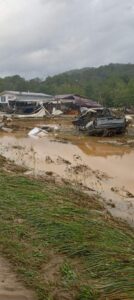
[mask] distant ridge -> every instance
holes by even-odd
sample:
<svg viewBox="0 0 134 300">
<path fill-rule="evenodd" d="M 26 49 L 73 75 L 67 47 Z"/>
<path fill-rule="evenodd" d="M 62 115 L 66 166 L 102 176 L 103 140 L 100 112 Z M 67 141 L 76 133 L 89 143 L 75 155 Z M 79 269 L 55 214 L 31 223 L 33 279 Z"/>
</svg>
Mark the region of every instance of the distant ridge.
<svg viewBox="0 0 134 300">
<path fill-rule="evenodd" d="M 61 94 L 77 94 L 94 99 L 98 101 L 102 104 L 108 106 L 134 106 L 134 64 L 115 64 L 111 63 L 111 64 L 104 66 L 96 67 L 88 67 L 80 69 L 72 70 L 50 77 L 50 76 L 43 81 L 38 78 L 26 80 L 17 75 L 10 77 L 0 78 L 0 93 L 4 90 L 11 90 L 24 91 L 37 92 L 56 95 Z"/>
<path fill-rule="evenodd" d="M 96 68 L 94 67 L 88 67 L 80 69 L 72 70 L 56 75 L 52 77 L 48 77 L 44 82 L 44 86 L 47 93 L 61 94 L 66 93 L 73 93 L 78 94 L 97 100 L 102 104 L 108 106 L 134 106 L 134 64 L 110 64 L 105 66 L 101 66 Z"/>
</svg>

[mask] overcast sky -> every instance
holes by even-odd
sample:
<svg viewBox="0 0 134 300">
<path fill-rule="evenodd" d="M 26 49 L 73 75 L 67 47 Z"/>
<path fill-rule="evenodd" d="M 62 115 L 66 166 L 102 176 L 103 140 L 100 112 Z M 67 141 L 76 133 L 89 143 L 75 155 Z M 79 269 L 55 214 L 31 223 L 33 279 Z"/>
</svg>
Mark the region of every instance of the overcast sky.
<svg viewBox="0 0 134 300">
<path fill-rule="evenodd" d="M 111 62 L 128 63 L 134 63 L 134 0 L 0 0 L 0 76 L 18 74 L 27 78 L 39 77 L 43 78 L 49 75 L 57 74 L 67 70 L 85 67 L 97 66 L 107 64 Z"/>
</svg>

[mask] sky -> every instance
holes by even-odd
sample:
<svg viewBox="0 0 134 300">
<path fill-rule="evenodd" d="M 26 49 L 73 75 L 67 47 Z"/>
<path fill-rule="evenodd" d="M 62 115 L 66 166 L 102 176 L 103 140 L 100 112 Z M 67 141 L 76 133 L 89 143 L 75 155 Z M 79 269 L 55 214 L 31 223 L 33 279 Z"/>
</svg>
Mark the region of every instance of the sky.
<svg viewBox="0 0 134 300">
<path fill-rule="evenodd" d="M 95 67 L 112 63 L 134 63 L 134 0 L 0 0 L 0 77 L 18 74 L 23 77 L 28 78 L 39 77 L 43 79 L 48 76 L 54 75 L 68 70 L 86 67 Z"/>
</svg>

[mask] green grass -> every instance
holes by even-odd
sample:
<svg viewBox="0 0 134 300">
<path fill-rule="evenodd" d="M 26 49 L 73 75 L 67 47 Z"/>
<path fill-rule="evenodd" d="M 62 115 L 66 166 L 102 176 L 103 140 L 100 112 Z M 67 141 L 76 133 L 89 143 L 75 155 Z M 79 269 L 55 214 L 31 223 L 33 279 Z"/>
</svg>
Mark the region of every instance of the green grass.
<svg viewBox="0 0 134 300">
<path fill-rule="evenodd" d="M 70 187 L 65 186 L 59 187 L 47 182 L 41 182 L 23 177 L 7 174 L 1 171 L 0 174 L 0 252 L 11 261 L 14 269 L 24 281 L 27 286 L 35 289 L 38 300 L 65 299 L 87 300 L 124 299 L 134 299 L 134 238 L 132 230 L 124 224 L 114 221 L 108 214 L 104 213 L 104 209 L 96 199 L 75 191 Z"/>
</svg>

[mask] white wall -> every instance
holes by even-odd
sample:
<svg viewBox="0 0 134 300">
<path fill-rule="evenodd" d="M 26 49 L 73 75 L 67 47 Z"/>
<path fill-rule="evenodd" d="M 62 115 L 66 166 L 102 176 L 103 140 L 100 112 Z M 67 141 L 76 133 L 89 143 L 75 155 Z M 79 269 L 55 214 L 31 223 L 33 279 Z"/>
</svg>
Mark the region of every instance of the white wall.
<svg viewBox="0 0 134 300">
<path fill-rule="evenodd" d="M 8 103 L 8 96 L 5 94 L 4 94 L 0 96 L 0 103 L 3 104 Z"/>
<path fill-rule="evenodd" d="M 2 94 L 0 97 L 0 102 L 1 104 L 5 104 L 9 103 L 9 100 L 15 100 L 16 97 L 12 95 L 8 94 Z"/>
</svg>

